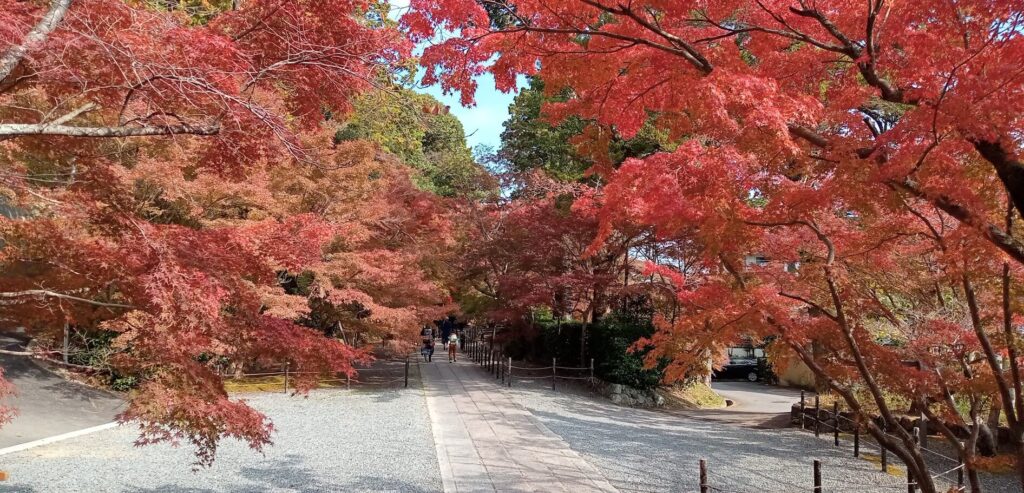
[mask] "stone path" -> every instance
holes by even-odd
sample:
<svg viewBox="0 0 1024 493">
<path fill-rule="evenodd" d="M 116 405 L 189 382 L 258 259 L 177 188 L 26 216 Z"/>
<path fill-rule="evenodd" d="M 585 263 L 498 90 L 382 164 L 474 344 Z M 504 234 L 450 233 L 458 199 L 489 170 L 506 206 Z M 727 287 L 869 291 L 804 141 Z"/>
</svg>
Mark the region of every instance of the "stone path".
<svg viewBox="0 0 1024 493">
<path fill-rule="evenodd" d="M 573 492 L 616 492 L 600 472 L 569 447 L 565 441 L 542 424 L 498 385 L 488 381 L 472 363 L 433 362 L 421 365 L 422 375 L 444 490 L 448 492 L 512 491 L 517 492 L 550 491 Z"/>
</svg>

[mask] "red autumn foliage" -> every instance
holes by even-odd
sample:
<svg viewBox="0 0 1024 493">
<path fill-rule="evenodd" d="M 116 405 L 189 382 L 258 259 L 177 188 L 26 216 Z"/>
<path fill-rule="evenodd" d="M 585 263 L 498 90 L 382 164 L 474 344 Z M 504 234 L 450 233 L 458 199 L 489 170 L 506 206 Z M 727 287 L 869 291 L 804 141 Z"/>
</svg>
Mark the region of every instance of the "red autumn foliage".
<svg viewBox="0 0 1024 493">
<path fill-rule="evenodd" d="M 445 224 L 437 198 L 416 190 L 402 164 L 362 142 L 333 145 L 327 112 L 336 117 L 348 111 L 350 98 L 410 51 L 401 33 L 368 17 L 371 1 L 247 1 L 240 10 L 219 12 L 203 22 L 146 3 L 105 0 L 30 2 L 0 0 L 0 160 L 6 216 L 0 222 L 4 244 L 0 252 L 0 312 L 7 326 L 21 326 L 44 341 L 68 322 L 84 330 L 116 332 L 109 369 L 141 379 L 120 419 L 140 425 L 140 443 L 187 441 L 194 446 L 200 463 L 209 464 L 222 437 L 239 438 L 257 449 L 271 442 L 272 423 L 242 401 L 226 394 L 216 367 L 225 361 L 241 367 L 283 365 L 305 372 L 294 381 L 300 391 L 311 389 L 319 376 L 353 373 L 353 363 L 369 359 L 368 352 L 298 323 L 314 301 L 335 304 L 365 329 L 411 341 L 419 323 L 435 316 L 442 297 L 424 266 L 436 243 L 444 243 Z M 304 293 L 286 293 L 281 276 L 313 272 L 316 288 Z"/>
<path fill-rule="evenodd" d="M 671 358 L 670 379 L 705 371 L 710 357 L 740 337 L 775 338 L 779 362 L 799 360 L 815 371 L 821 387 L 835 391 L 856 413 L 879 413 L 893 437 L 871 422 L 867 430 L 903 460 L 923 491 L 936 491 L 927 466 L 911 435 L 896 426 L 900 411 L 891 408 L 891 396 L 900 396 L 932 419 L 970 430 L 968 438 L 942 426 L 940 431 L 969 463 L 968 476 L 976 486 L 975 456 L 985 408 L 997 407 L 1009 424 L 1024 485 L 1024 406 L 1018 324 L 1024 251 L 1016 224 L 1024 211 L 1024 167 L 1019 158 L 1024 77 L 1018 62 L 1024 55 L 1021 7 L 1018 2 L 886 2 L 823 4 L 803 1 L 685 1 L 415 0 L 403 21 L 414 39 L 428 39 L 443 31 L 458 34 L 423 51 L 427 79 L 472 100 L 478 74 L 492 73 L 499 89 L 512 90 L 517 76 L 539 74 L 552 95 L 567 90 L 572 96 L 546 108 L 554 121 L 573 114 L 628 138 L 649 122 L 679 146 L 675 150 L 625 162 L 618 170 L 599 168 L 608 184 L 602 191 L 601 227 L 594 248 L 622 229 L 651 226 L 659 242 L 691 244 L 701 255 L 684 263 L 673 251 L 657 256 L 653 271 L 690 269 L 686 276 L 664 276 L 676 286 L 679 310 L 663 314 L 649 359 Z M 767 260 L 767 265 L 745 261 L 753 255 Z"/>
</svg>

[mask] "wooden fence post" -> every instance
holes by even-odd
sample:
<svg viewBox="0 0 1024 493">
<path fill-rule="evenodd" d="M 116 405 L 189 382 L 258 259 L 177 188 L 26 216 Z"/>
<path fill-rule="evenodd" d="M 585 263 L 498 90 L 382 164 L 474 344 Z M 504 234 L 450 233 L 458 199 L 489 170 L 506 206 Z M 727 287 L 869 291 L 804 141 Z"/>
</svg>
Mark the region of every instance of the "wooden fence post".
<svg viewBox="0 0 1024 493">
<path fill-rule="evenodd" d="M 920 433 L 918 434 L 920 447 L 927 448 L 928 424 L 927 418 L 922 410 L 920 414 Z"/>
<path fill-rule="evenodd" d="M 512 386 L 512 359 L 510 356 L 508 359 L 508 379 L 507 383 L 509 388 L 513 387 Z"/>
<path fill-rule="evenodd" d="M 408 389 L 409 383 L 409 374 L 410 364 L 408 356 L 407 356 L 405 360 L 405 365 L 404 371 L 405 369 L 404 380 L 404 387 Z"/>
<path fill-rule="evenodd" d="M 880 450 L 881 472 L 888 472 L 887 451 L 885 447 L 880 444 Z"/>
<path fill-rule="evenodd" d="M 590 365 L 589 369 L 590 373 L 589 380 L 592 385 L 593 385 L 595 380 L 594 375 L 594 358 L 590 358 Z"/>
<path fill-rule="evenodd" d="M 556 390 L 556 373 L 557 359 L 553 357 L 552 368 L 552 390 Z"/>
<path fill-rule="evenodd" d="M 854 424 L 854 457 L 859 457 L 860 453 L 860 425 L 859 420 Z"/>
<path fill-rule="evenodd" d="M 702 458 L 699 463 L 699 471 L 700 493 L 710 493 L 709 485 L 708 484 L 707 467 L 706 460 Z"/>
<path fill-rule="evenodd" d="M 959 461 L 959 468 L 957 472 L 957 491 L 964 491 L 964 474 L 965 464 L 961 458 Z"/>
<path fill-rule="evenodd" d="M 813 479 L 814 487 L 813 489 L 814 493 L 822 493 L 822 484 L 820 464 L 820 460 L 813 460 Z"/>
<path fill-rule="evenodd" d="M 63 329 L 63 333 L 62 358 L 64 363 L 67 364 L 69 363 L 69 350 L 70 346 L 69 339 L 69 323 L 65 322 Z"/>
<path fill-rule="evenodd" d="M 289 370 L 290 362 L 286 362 L 285 364 L 284 377 L 284 393 L 288 394 L 287 393 L 288 391 L 289 377 Z"/>
<path fill-rule="evenodd" d="M 907 489 L 908 493 L 916 493 L 917 490 L 916 485 L 916 480 L 915 476 L 912 472 L 909 464 L 906 464 L 907 474 Z M 912 431 L 913 436 L 915 445 L 919 447 L 919 434 L 920 432 L 918 427 L 914 427 Z"/>
<path fill-rule="evenodd" d="M 815 433 L 815 437 L 820 437 L 820 406 L 819 408 L 820 400 L 820 396 L 816 394 L 815 397 L 815 411 L 814 415 L 815 417 L 815 427 L 814 429 Z"/>
<path fill-rule="evenodd" d="M 800 426 L 802 430 L 805 429 L 805 391 L 801 390 L 800 397 Z"/>
<path fill-rule="evenodd" d="M 834 401 L 833 410 L 834 446 L 839 447 L 839 404 L 838 400 Z"/>
<path fill-rule="evenodd" d="M 350 390 L 350 375 L 348 374 L 346 374 L 346 390 Z"/>
</svg>

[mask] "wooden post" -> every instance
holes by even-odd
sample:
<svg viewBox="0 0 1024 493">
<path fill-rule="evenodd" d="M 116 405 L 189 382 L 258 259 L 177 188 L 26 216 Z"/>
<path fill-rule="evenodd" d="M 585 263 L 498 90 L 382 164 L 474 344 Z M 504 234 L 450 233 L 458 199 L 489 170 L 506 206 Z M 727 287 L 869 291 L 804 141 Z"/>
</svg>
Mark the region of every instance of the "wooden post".
<svg viewBox="0 0 1024 493">
<path fill-rule="evenodd" d="M 822 482 L 821 475 L 820 460 L 813 460 L 813 479 L 814 487 L 813 489 L 814 493 L 822 493 Z"/>
<path fill-rule="evenodd" d="M 350 375 L 348 374 L 346 374 L 346 389 L 349 390 L 350 390 Z"/>
<path fill-rule="evenodd" d="M 490 365 L 488 368 L 495 369 L 495 338 L 498 334 L 498 327 L 499 326 L 495 325 L 490 328 L 490 342 L 487 347 L 487 358 Z"/>
<path fill-rule="evenodd" d="M 710 489 L 708 483 L 707 467 L 706 460 L 702 458 L 699 463 L 699 488 L 701 493 L 710 493 Z"/>
<path fill-rule="evenodd" d="M 916 479 L 909 466 L 909 464 L 906 464 L 907 472 L 907 489 L 908 493 L 916 493 L 917 490 L 916 485 Z M 912 433 L 914 440 L 915 446 L 919 446 L 919 435 L 920 431 L 918 427 L 913 428 Z"/>
<path fill-rule="evenodd" d="M 921 448 L 927 448 L 927 441 L 928 431 L 927 418 L 922 410 L 920 414 L 920 432 L 918 436 L 919 443 Z"/>
<path fill-rule="evenodd" d="M 68 365 L 69 362 L 69 325 L 66 321 L 63 327 L 63 362 Z"/>
<path fill-rule="evenodd" d="M 859 457 L 860 447 L 860 428 L 859 421 L 854 424 L 854 457 Z"/>
<path fill-rule="evenodd" d="M 404 383 L 404 387 L 408 389 L 409 383 L 409 372 L 410 364 L 408 356 L 407 356 L 405 360 L 405 366 Z"/>
<path fill-rule="evenodd" d="M 555 390 L 556 386 L 556 371 L 557 359 L 553 357 L 552 370 L 552 390 Z"/>
<path fill-rule="evenodd" d="M 513 387 L 512 386 L 512 359 L 510 356 L 508 359 L 508 379 L 507 383 L 509 388 Z"/>
<path fill-rule="evenodd" d="M 286 361 L 285 365 L 284 374 L 284 393 L 288 393 L 289 375 L 289 369 L 290 363 Z"/>
<path fill-rule="evenodd" d="M 820 406 L 819 408 L 820 401 L 820 397 L 816 393 L 815 398 L 815 407 L 814 405 L 815 411 L 814 415 L 815 417 L 815 421 L 814 425 L 815 437 L 820 437 Z"/>
<path fill-rule="evenodd" d="M 801 390 L 800 397 L 800 426 L 802 430 L 805 428 L 805 391 Z"/>
<path fill-rule="evenodd" d="M 887 449 L 880 444 L 880 448 L 881 452 L 880 451 L 881 471 L 884 472 L 888 472 L 887 453 Z"/>
<path fill-rule="evenodd" d="M 965 465 L 961 458 L 959 462 L 959 468 L 957 472 L 957 491 L 964 491 L 964 473 Z"/>
<path fill-rule="evenodd" d="M 591 384 L 593 384 L 595 380 L 594 373 L 594 358 L 590 358 L 590 368 L 589 366 L 590 373 L 589 380 Z"/>
<path fill-rule="evenodd" d="M 834 401 L 833 410 L 834 446 L 839 447 L 839 404 L 838 400 Z"/>
</svg>

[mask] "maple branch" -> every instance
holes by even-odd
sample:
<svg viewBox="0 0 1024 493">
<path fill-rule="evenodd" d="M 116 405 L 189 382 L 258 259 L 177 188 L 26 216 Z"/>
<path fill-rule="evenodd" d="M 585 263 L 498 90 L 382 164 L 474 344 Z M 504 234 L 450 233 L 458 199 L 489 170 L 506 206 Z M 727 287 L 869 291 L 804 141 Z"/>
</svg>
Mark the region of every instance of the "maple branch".
<svg viewBox="0 0 1024 493">
<path fill-rule="evenodd" d="M 891 187 L 903 190 L 930 203 L 957 220 L 974 228 L 997 247 L 1024 265 L 1024 245 L 1007 232 L 978 216 L 966 208 L 954 202 L 944 195 L 934 196 L 923 191 L 916 183 L 909 179 L 901 180 L 890 180 L 886 183 Z M 1012 158 L 998 143 L 995 148 L 983 146 L 992 159 L 1000 163 L 1020 186 L 1015 187 L 1017 194 L 1003 181 L 1016 206 L 1018 197 L 1024 203 L 1024 163 Z M 791 134 L 804 140 L 818 148 L 828 149 L 830 144 L 828 139 L 808 128 L 800 125 L 790 124 L 789 129 Z M 863 159 L 874 155 L 874 148 L 864 148 L 856 150 L 856 155 Z M 1018 207 L 1018 212 L 1023 210 Z"/>
<path fill-rule="evenodd" d="M 838 321 L 837 317 L 819 304 L 800 296 L 780 291 L 777 295 L 804 303 L 813 308 L 814 308 L 823 314 L 828 318 L 834 321 Z"/>
<path fill-rule="evenodd" d="M 1018 417 L 1012 404 L 1013 396 L 1006 381 L 999 358 L 984 329 L 979 307 L 973 286 L 966 272 L 961 278 L 966 300 L 968 305 L 972 328 L 981 346 L 987 362 L 993 373 L 1002 402 L 1004 412 L 1007 422 L 1011 429 L 1017 431 L 1018 423 Z"/>
<path fill-rule="evenodd" d="M 6 137 L 37 136 L 61 136 L 95 138 L 180 135 L 189 135 L 210 136 L 219 134 L 221 128 L 218 124 L 196 125 L 183 124 L 177 125 L 160 125 L 135 127 L 125 126 L 95 127 L 68 126 L 52 122 L 50 123 L 26 124 L 0 124 L 0 138 Z"/>
<path fill-rule="evenodd" d="M 607 31 L 571 28 L 551 28 L 537 27 L 530 25 L 526 25 L 512 29 L 505 29 L 497 31 L 489 31 L 468 40 L 474 42 L 479 41 L 486 37 L 497 34 L 507 34 L 527 32 L 531 32 L 551 34 L 559 34 L 582 35 L 603 37 L 625 41 L 635 44 L 643 45 L 673 54 L 681 56 L 689 60 L 689 55 L 684 51 L 678 48 L 653 41 L 645 38 L 633 36 L 624 35 Z M 695 64 L 695 59 L 690 61 Z"/>
<path fill-rule="evenodd" d="M 707 59 L 691 45 L 680 37 L 668 32 L 639 15 L 626 5 L 619 4 L 618 8 L 611 8 L 593 0 L 582 0 L 582 2 L 596 8 L 611 14 L 628 17 L 636 23 L 653 33 L 666 40 L 671 45 L 681 50 L 681 55 L 688 61 L 706 75 L 712 72 L 713 67 Z"/>
<path fill-rule="evenodd" d="M 727 272 L 731 274 L 737 282 L 738 285 L 741 290 L 746 290 L 746 284 L 744 279 L 742 275 L 738 270 L 734 268 L 731 261 L 723 254 L 725 253 L 720 253 L 719 256 L 720 259 Z"/>
<path fill-rule="evenodd" d="M 1010 234 L 997 226 L 979 217 L 965 207 L 955 203 L 948 197 L 944 195 L 935 196 L 924 191 L 912 180 L 907 179 L 902 181 L 891 180 L 887 182 L 890 186 L 907 192 L 914 196 L 925 200 L 960 222 L 972 227 L 978 231 L 987 239 L 997 247 L 1020 263 L 1024 264 L 1024 245 Z"/>
<path fill-rule="evenodd" d="M 6 79 L 18 64 L 22 61 L 29 51 L 44 43 L 51 33 L 61 21 L 71 5 L 71 0 L 53 0 L 48 11 L 39 22 L 26 36 L 21 44 L 10 47 L 0 58 L 0 82 Z"/>
<path fill-rule="evenodd" d="M 1003 183 L 1017 210 L 1024 214 L 1024 164 L 1003 146 L 1000 141 L 973 139 L 968 139 L 980 155 L 992 165 L 1000 179 Z"/>
<path fill-rule="evenodd" d="M 117 308 L 134 309 L 134 306 L 122 304 L 97 301 L 66 294 L 43 289 L 37 289 L 33 290 L 27 290 L 11 292 L 0 292 L 0 304 L 11 304 L 16 303 L 18 298 L 34 297 L 63 299 L 71 301 L 79 302 L 107 308 Z"/>
<path fill-rule="evenodd" d="M 892 420 L 893 416 L 883 414 L 883 418 L 887 427 L 894 427 L 901 435 L 899 443 L 872 419 L 868 419 L 864 421 L 867 430 L 876 440 L 880 445 L 893 452 L 908 465 L 913 464 L 920 471 L 920 464 L 914 458 L 920 455 L 911 445 L 907 445 L 910 441 L 902 436 L 909 436 L 902 426 L 898 426 L 896 421 Z M 855 413 L 860 416 L 869 416 L 855 394 L 848 387 L 844 386 L 831 376 L 804 347 L 788 338 L 784 337 L 783 341 L 795 352 L 800 360 L 818 377 L 823 379 L 828 387 L 840 394 Z M 769 317 L 769 323 L 779 326 L 778 322 Z"/>
</svg>

